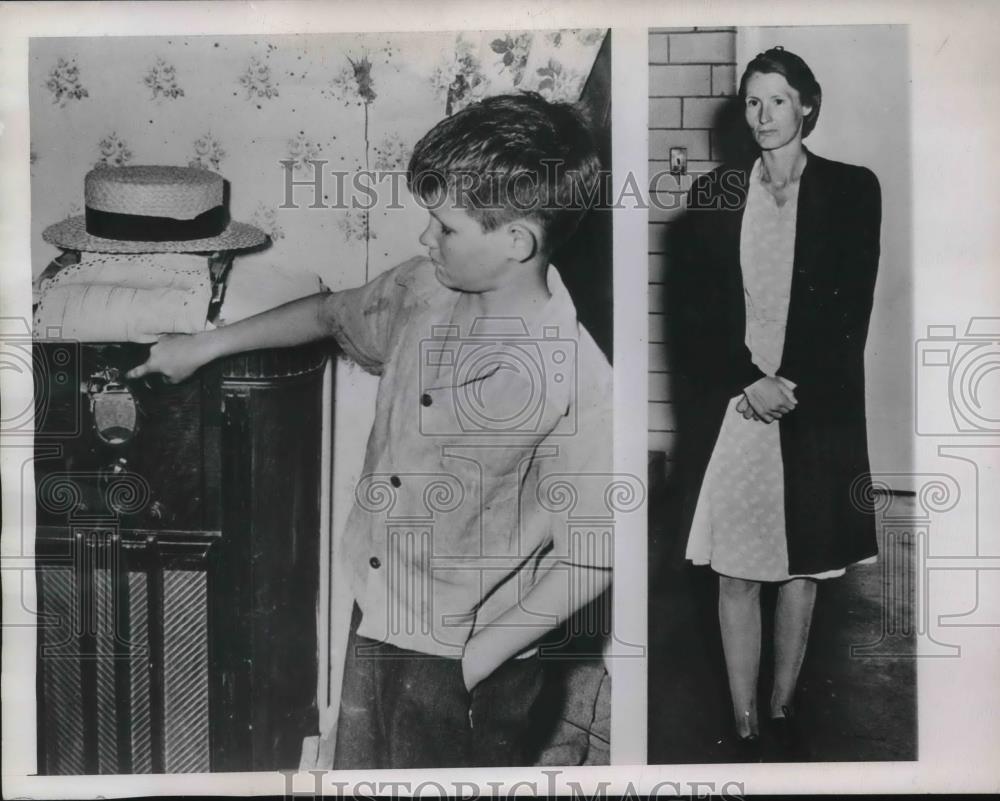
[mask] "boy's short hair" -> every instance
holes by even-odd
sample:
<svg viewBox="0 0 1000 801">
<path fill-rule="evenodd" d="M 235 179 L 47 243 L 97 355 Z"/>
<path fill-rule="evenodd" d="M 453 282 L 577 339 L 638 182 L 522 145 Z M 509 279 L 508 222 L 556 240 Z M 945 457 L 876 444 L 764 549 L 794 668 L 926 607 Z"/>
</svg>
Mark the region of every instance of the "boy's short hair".
<svg viewBox="0 0 1000 801">
<path fill-rule="evenodd" d="M 585 212 L 598 202 L 600 164 L 593 135 L 582 114 L 570 103 L 550 103 L 537 93 L 525 92 L 491 97 L 467 107 L 436 124 L 417 144 L 409 162 L 406 182 L 411 192 L 425 203 L 434 204 L 451 195 L 487 232 L 520 218 L 534 219 L 544 230 L 543 250 L 550 253 L 571 235 Z"/>
</svg>

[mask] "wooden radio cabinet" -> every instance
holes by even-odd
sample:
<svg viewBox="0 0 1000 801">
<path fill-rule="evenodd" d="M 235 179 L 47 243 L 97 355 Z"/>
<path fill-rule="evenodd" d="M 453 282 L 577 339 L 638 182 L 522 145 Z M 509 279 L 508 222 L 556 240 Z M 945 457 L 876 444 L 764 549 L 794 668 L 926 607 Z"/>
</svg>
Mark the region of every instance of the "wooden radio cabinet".
<svg viewBox="0 0 1000 801">
<path fill-rule="evenodd" d="M 316 610 L 319 582 L 322 387 L 327 351 L 317 346 L 248 353 L 209 365 L 183 384 L 123 380 L 126 369 L 145 360 L 149 346 L 130 344 L 95 345 L 51 340 L 35 342 L 36 432 L 34 458 L 37 515 L 36 566 L 40 620 L 37 682 L 39 774 L 69 774 L 263 770 L 298 767 L 303 737 L 318 732 Z"/>
</svg>

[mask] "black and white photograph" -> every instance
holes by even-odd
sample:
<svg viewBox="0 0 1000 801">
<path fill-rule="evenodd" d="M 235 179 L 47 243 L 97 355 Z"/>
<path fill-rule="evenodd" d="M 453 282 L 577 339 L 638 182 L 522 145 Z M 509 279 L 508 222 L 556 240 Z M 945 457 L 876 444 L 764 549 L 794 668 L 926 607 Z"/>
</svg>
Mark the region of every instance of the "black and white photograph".
<svg viewBox="0 0 1000 801">
<path fill-rule="evenodd" d="M 669 28 L 650 31 L 650 343 L 650 562 L 649 756 L 651 762 L 786 762 L 912 760 L 917 757 L 915 637 L 901 630 L 888 642 L 887 622 L 902 624 L 913 615 L 914 541 L 889 536 L 884 522 L 913 508 L 911 437 L 910 308 L 907 31 L 905 25 L 819 28 Z M 675 710 L 668 719 L 652 712 L 661 707 Z"/>
<path fill-rule="evenodd" d="M 4 797 L 25 799 L 212 796 L 454 798 L 746 798 L 765 795 L 999 791 L 1000 705 L 1000 369 L 1000 158 L 1000 18 L 992 1 L 802 0 L 478 0 L 237 0 L 0 2 L 0 778 Z"/>
<path fill-rule="evenodd" d="M 33 310 L 35 541 L 38 616 L 37 772 L 54 775 L 609 764 L 610 680 L 602 655 L 608 638 L 613 527 L 607 523 L 623 490 L 611 476 L 611 227 L 599 190 L 610 169 L 610 33 L 592 28 L 414 34 L 41 38 L 30 41 Z"/>
</svg>

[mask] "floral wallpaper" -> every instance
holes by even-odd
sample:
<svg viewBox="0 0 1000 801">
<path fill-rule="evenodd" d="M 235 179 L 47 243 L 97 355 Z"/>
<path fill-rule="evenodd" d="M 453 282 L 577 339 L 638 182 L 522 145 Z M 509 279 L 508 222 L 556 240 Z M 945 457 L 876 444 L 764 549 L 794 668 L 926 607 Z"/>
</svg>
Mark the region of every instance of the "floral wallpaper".
<svg viewBox="0 0 1000 801">
<path fill-rule="evenodd" d="M 88 91 L 80 85 L 79 69 L 74 61 L 68 62 L 63 58 L 59 58 L 48 74 L 45 86 L 52 93 L 53 102 L 64 108 L 69 100 L 79 100 L 89 96 Z"/>
<path fill-rule="evenodd" d="M 427 215 L 410 199 L 402 182 L 392 198 L 381 192 L 372 208 L 354 207 L 330 172 L 404 171 L 413 143 L 437 121 L 488 95 L 532 89 L 552 99 L 577 100 L 604 36 L 604 30 L 585 30 L 339 35 L 53 38 L 32 39 L 30 76 L 33 269 L 36 276 L 57 252 L 39 236 L 46 226 L 83 209 L 83 177 L 90 168 L 131 164 L 185 164 L 219 171 L 229 182 L 232 217 L 258 225 L 271 235 L 272 247 L 242 258 L 315 273 L 332 289 L 356 285 L 422 250 L 417 240 Z M 313 160 L 327 162 L 320 186 L 322 208 L 313 208 Z M 289 176 L 296 208 L 284 207 Z M 393 199 L 404 208 L 387 208 Z"/>
<path fill-rule="evenodd" d="M 152 91 L 152 98 L 155 99 L 161 95 L 165 98 L 175 99 L 184 96 L 184 90 L 178 86 L 175 66 L 161 58 L 157 58 L 155 63 L 145 75 L 144 82 Z"/>
</svg>

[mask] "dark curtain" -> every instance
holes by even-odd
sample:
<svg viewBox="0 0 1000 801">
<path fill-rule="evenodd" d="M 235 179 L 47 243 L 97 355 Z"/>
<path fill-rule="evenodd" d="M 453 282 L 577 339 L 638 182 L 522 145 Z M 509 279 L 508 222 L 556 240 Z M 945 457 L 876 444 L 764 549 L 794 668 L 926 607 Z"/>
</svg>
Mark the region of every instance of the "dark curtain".
<svg viewBox="0 0 1000 801">
<path fill-rule="evenodd" d="M 573 237 L 555 253 L 553 260 L 575 304 L 579 320 L 590 333 L 609 361 L 613 361 L 613 286 L 612 191 L 610 178 L 611 162 L 611 32 L 607 33 L 582 91 L 579 104 L 590 122 L 596 139 L 604 175 L 597 204 L 585 215 Z"/>
</svg>

